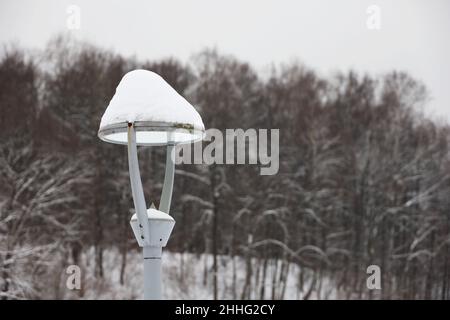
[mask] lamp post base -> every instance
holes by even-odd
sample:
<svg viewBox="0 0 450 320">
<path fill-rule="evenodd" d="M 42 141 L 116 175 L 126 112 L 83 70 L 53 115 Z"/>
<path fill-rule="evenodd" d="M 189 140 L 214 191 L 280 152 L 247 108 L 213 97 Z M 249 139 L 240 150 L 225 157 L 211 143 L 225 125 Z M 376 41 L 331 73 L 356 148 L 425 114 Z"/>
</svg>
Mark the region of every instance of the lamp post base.
<svg viewBox="0 0 450 320">
<path fill-rule="evenodd" d="M 161 263 L 162 247 L 148 246 L 144 246 L 143 249 L 144 271 L 144 300 L 159 300 L 162 298 L 161 291 Z"/>
</svg>

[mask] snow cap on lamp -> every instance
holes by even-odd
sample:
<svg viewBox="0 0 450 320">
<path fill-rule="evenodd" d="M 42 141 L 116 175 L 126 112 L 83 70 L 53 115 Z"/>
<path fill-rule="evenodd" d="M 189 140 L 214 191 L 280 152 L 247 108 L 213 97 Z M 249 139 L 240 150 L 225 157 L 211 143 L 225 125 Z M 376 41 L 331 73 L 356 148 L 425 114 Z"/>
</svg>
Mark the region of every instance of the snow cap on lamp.
<svg viewBox="0 0 450 320">
<path fill-rule="evenodd" d="M 115 93 L 102 117 L 98 134 L 99 138 L 107 142 L 122 144 L 127 144 L 127 123 L 133 123 L 136 131 L 136 144 L 141 145 L 161 145 L 191 143 L 202 139 L 204 135 L 204 125 L 200 116 L 193 106 L 170 86 L 162 77 L 155 73 L 147 70 L 135 70 L 125 74 L 116 89 Z"/>
</svg>

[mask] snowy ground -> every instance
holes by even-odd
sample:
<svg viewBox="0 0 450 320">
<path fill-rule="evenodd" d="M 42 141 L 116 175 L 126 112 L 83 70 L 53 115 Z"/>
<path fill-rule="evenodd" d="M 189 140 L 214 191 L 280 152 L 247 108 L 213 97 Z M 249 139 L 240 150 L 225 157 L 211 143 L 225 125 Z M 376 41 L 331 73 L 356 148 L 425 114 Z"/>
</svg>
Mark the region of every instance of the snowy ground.
<svg viewBox="0 0 450 320">
<path fill-rule="evenodd" d="M 125 274 L 124 285 L 120 285 L 120 269 L 121 261 L 119 252 L 113 248 L 104 252 L 104 268 L 105 274 L 103 279 L 94 278 L 94 253 L 92 249 L 82 255 L 82 297 L 79 291 L 68 291 L 64 298 L 73 299 L 140 299 L 142 295 L 142 276 L 143 270 L 141 253 L 137 251 L 130 251 L 127 258 L 127 264 Z M 182 254 L 165 251 L 163 255 L 163 299 L 213 299 L 211 263 L 213 256 L 207 255 Z M 218 294 L 220 299 L 233 299 L 232 279 L 233 275 L 232 261 L 230 257 L 224 256 L 219 258 L 218 287 Z M 287 278 L 284 299 L 302 299 L 305 292 L 297 291 L 298 268 L 292 264 Z M 237 298 L 240 298 L 245 278 L 245 261 L 241 258 L 236 258 L 236 286 Z M 329 281 L 324 281 L 322 285 L 322 293 L 320 297 L 314 292 L 310 295 L 310 299 L 332 299 L 337 296 Z M 266 298 L 271 298 L 273 266 L 268 266 L 265 284 Z M 260 296 L 260 287 L 251 289 L 251 298 L 257 300 Z M 253 260 L 254 269 L 259 261 Z"/>
</svg>

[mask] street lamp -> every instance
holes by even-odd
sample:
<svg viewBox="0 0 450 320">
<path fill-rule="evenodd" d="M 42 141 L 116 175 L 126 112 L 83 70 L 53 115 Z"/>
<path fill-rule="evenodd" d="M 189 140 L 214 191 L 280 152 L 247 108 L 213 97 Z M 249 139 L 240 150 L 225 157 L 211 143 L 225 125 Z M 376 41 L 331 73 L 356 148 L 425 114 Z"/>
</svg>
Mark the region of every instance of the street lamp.
<svg viewBox="0 0 450 320">
<path fill-rule="evenodd" d="M 175 222 L 169 213 L 172 194 L 175 165 L 175 146 L 179 144 L 192 143 L 203 138 L 205 129 L 201 117 L 191 104 L 180 95 L 161 77 L 153 72 L 145 70 L 134 70 L 124 75 L 116 89 L 115 93 L 102 117 L 98 134 L 99 138 L 104 141 L 128 146 L 128 160 L 131 186 L 134 204 L 136 213 L 132 217 L 130 223 L 139 246 L 143 247 L 144 271 L 144 299 L 161 299 L 161 257 L 162 249 L 167 243 Z M 167 146 L 165 175 L 159 210 L 153 207 L 148 209 L 145 200 L 139 170 L 137 151 L 137 146 Z"/>
</svg>

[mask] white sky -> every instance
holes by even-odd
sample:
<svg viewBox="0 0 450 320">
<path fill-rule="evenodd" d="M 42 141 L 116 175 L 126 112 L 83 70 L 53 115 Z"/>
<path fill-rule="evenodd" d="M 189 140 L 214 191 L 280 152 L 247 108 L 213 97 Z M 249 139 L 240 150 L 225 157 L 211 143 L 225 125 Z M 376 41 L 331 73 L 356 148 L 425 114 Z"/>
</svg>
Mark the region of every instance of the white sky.
<svg viewBox="0 0 450 320">
<path fill-rule="evenodd" d="M 377 75 L 393 69 L 407 71 L 414 77 L 424 82 L 433 97 L 426 111 L 436 117 L 450 121 L 450 0 L 386 0 L 382 1 L 352 0 L 309 0 L 305 1 L 271 0 L 160 0 L 68 0 L 0 0 L 0 43 L 11 42 L 30 48 L 43 48 L 49 39 L 57 33 L 69 32 L 66 25 L 69 15 L 66 11 L 70 4 L 78 5 L 81 10 L 81 29 L 70 32 L 79 38 L 124 54 L 147 59 L 154 59 L 171 56 L 186 61 L 194 53 L 206 47 L 217 47 L 221 53 L 230 54 L 249 62 L 262 72 L 272 63 L 288 62 L 296 59 L 317 70 L 325 76 L 336 70 L 346 71 L 350 68 Z M 378 5 L 381 10 L 381 30 L 369 30 L 366 26 L 368 15 L 366 11 L 369 5 Z"/>
</svg>

